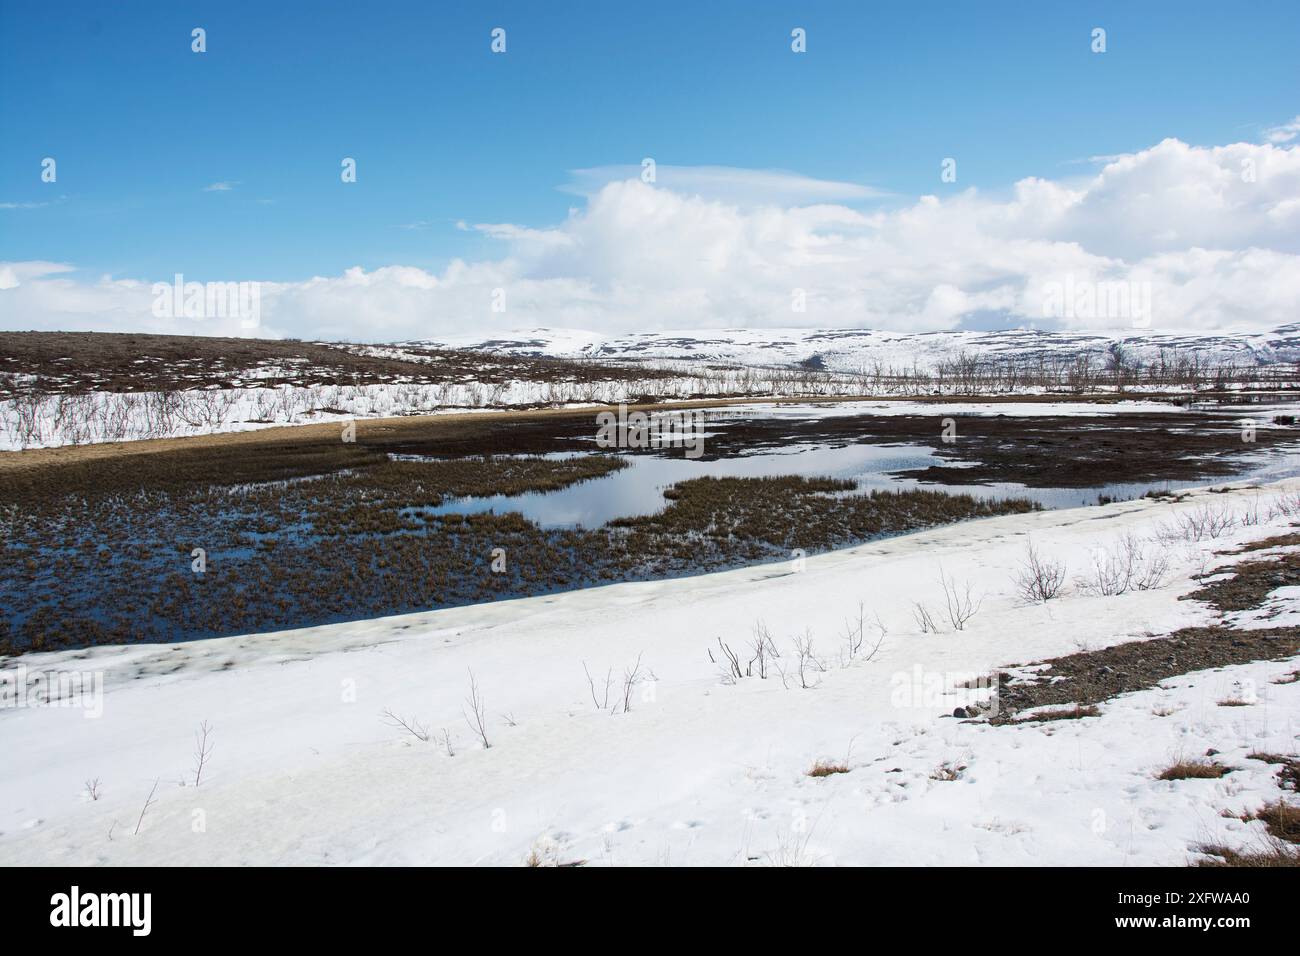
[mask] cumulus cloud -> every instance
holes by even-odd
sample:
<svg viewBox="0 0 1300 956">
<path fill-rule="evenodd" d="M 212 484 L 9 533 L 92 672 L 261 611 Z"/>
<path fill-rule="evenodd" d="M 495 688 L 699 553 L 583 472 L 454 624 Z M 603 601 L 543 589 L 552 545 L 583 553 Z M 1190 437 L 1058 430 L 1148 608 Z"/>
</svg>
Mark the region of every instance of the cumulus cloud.
<svg viewBox="0 0 1300 956">
<path fill-rule="evenodd" d="M 644 182 L 637 166 L 624 178 L 587 177 L 591 190 L 563 221 L 545 228 L 508 223 L 458 225 L 500 242 L 500 254 L 477 261 L 455 260 L 439 273 L 398 265 L 293 283 L 261 282 L 261 325 L 255 334 L 221 318 L 167 319 L 153 314 L 150 283 L 107 278 L 84 283 L 52 270 L 50 263 L 0 263 L 0 325 L 10 328 L 142 328 L 204 334 L 252 334 L 369 340 L 423 338 L 542 326 L 614 331 L 735 327 L 868 327 L 904 331 L 933 331 L 986 322 L 1096 329 L 1142 326 L 1162 330 L 1257 331 L 1300 320 L 1300 147 L 1269 143 L 1198 147 L 1169 138 L 1145 150 L 1109 158 L 1088 177 L 1059 181 L 1031 176 L 999 194 L 968 189 L 889 203 L 836 194 L 830 187 L 803 185 L 795 202 L 775 187 L 765 203 L 761 186 L 746 191 L 743 201 L 700 186 L 719 179 L 715 171 L 667 176 L 660 166 L 654 184 Z M 1084 309 L 1049 315 L 1046 304 L 1063 283 L 1078 287 L 1122 284 L 1150 294 L 1149 316 Z M 776 174 L 792 190 L 787 175 L 758 171 L 750 186 Z"/>
</svg>

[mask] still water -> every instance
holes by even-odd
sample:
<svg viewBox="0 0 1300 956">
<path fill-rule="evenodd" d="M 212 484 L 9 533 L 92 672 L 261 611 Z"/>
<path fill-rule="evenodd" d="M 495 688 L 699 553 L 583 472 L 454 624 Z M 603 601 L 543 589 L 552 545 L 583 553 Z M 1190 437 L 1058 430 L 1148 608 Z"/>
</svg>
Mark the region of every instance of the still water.
<svg viewBox="0 0 1300 956">
<path fill-rule="evenodd" d="M 937 457 L 934 448 L 909 444 L 822 444 L 793 442 L 786 447 L 716 460 L 692 460 L 645 454 L 626 454 L 627 468 L 556 491 L 453 499 L 424 512 L 433 514 L 493 512 L 517 512 L 543 528 L 598 528 L 614 518 L 655 514 L 668 505 L 662 491 L 676 483 L 698 477 L 752 477 L 790 475 L 843 478 L 854 481 L 860 491 L 926 488 L 989 498 L 1026 497 L 1052 509 L 1094 504 L 1102 497 L 1120 501 L 1136 498 L 1152 490 L 1176 490 L 1229 479 L 1211 478 L 1183 481 L 1101 485 L 1088 488 L 1027 488 L 1014 482 L 977 485 L 922 483 L 896 474 L 937 464 L 959 473 L 962 463 Z M 1300 455 L 1275 449 L 1241 459 L 1246 471 L 1234 480 L 1271 481 L 1300 474 Z M 759 415 L 777 417 L 808 416 L 808 407 L 739 407 L 709 418 L 709 428 L 726 428 L 726 421 Z M 1250 410 L 1250 415 L 1263 421 L 1279 410 L 1295 411 L 1295 405 L 1279 405 Z M 820 414 L 860 414 L 863 409 L 849 404 L 827 407 Z M 926 414 L 943 415 L 945 406 L 928 406 Z M 1240 416 L 1240 409 L 1224 409 L 1224 415 Z"/>
</svg>

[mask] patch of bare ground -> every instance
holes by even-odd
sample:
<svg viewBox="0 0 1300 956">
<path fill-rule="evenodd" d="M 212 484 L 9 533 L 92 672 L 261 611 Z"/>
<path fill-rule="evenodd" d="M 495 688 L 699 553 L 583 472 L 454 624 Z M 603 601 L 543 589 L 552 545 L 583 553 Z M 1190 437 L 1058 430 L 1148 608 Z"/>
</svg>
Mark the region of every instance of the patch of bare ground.
<svg viewBox="0 0 1300 956">
<path fill-rule="evenodd" d="M 1205 602 L 1222 612 L 1243 611 L 1259 607 L 1272 591 L 1282 587 L 1300 584 L 1300 551 L 1293 551 L 1238 563 L 1226 569 L 1231 576 L 1205 585 L 1183 598 Z"/>
<path fill-rule="evenodd" d="M 1015 723 L 1047 722 L 1052 721 L 1078 719 L 1086 717 L 1098 716 L 1101 712 L 1095 705 L 1076 705 L 1071 707 L 1056 708 L 1038 712 L 1018 719 Z"/>
<path fill-rule="evenodd" d="M 635 373 L 609 363 L 508 355 L 421 346 L 373 346 L 280 339 L 230 338 L 126 333 L 50 332 L 0 332 L 0 398 L 23 390 L 77 394 L 94 391 L 134 392 L 200 388 L 229 388 L 252 384 L 263 386 L 369 385 L 393 382 L 437 383 L 462 381 L 468 376 L 490 385 L 517 380 L 549 382 L 620 381 L 632 374 L 641 379 L 666 378 L 674 373 L 637 366 Z"/>
<path fill-rule="evenodd" d="M 1300 653 L 1300 627 L 1282 627 L 1250 630 L 1216 625 L 1185 628 L 1169 635 L 1051 659 L 1029 681 L 1013 683 L 1006 673 L 999 674 L 999 711 L 992 723 L 1013 723 L 1018 712 L 1053 705 L 1084 706 L 1099 703 L 1111 697 L 1150 688 L 1160 681 L 1187 673 L 1262 660 L 1286 659 Z M 1300 583 L 1300 552 L 1287 552 L 1233 565 L 1230 577 L 1205 585 L 1185 597 L 1206 602 L 1221 612 L 1249 610 L 1261 606 L 1272 591 L 1289 583 Z M 1221 706 L 1248 706 L 1249 700 L 1231 698 L 1218 701 Z"/>
<path fill-rule="evenodd" d="M 1165 637 L 1116 645 L 1102 650 L 1083 652 L 1047 660 L 1032 682 L 1014 684 L 1006 673 L 999 673 L 999 713 L 990 720 L 994 723 L 1011 723 L 1021 711 L 1056 705 L 1088 706 L 1115 696 L 1147 689 L 1164 680 L 1192 672 L 1263 660 L 1281 660 L 1300 654 L 1300 627 L 1243 630 L 1220 626 L 1184 628 Z"/>
<path fill-rule="evenodd" d="M 1291 532 L 1285 534 L 1273 536 L 1245 543 L 1236 548 L 1215 553 L 1222 555 L 1234 555 L 1283 547 L 1300 545 L 1300 532 Z"/>
<path fill-rule="evenodd" d="M 1278 784 L 1281 789 L 1295 792 L 1300 791 L 1300 756 L 1276 754 L 1265 752 L 1252 752 L 1247 758 L 1278 766 Z"/>
</svg>

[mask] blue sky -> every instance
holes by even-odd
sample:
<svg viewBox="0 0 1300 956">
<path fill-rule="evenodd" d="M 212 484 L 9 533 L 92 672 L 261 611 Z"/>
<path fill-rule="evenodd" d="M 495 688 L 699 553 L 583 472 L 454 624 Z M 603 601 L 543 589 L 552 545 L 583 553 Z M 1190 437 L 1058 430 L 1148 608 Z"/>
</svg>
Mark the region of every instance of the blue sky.
<svg viewBox="0 0 1300 956">
<path fill-rule="evenodd" d="M 640 162 L 786 169 L 821 178 L 862 183 L 907 198 L 944 189 L 937 176 L 940 158 L 958 157 L 961 188 L 1001 189 L 1025 176 L 1067 177 L 1087 171 L 1078 159 L 1144 148 L 1170 135 L 1196 145 L 1257 139 L 1259 130 L 1296 113 L 1300 5 L 1196 3 L 990 3 L 905 5 L 856 3 L 458 3 L 76 2 L 0 2 L 0 202 L 21 207 L 0 210 L 0 259 L 70 262 L 88 274 L 298 279 L 396 263 L 437 270 L 452 256 L 489 256 L 492 240 L 455 228 L 457 220 L 552 225 L 582 200 L 560 189 L 573 169 Z M 346 155 L 358 159 L 358 183 L 339 183 L 339 161 Z M 1096 25 L 1108 29 L 1108 53 L 1092 55 L 1088 33 Z M 490 54 L 489 30 L 507 28 L 508 53 Z M 806 27 L 809 53 L 791 54 L 789 30 Z M 58 159 L 58 183 L 40 183 L 40 160 Z M 189 51 L 193 26 L 207 29 L 208 53 Z"/>
</svg>

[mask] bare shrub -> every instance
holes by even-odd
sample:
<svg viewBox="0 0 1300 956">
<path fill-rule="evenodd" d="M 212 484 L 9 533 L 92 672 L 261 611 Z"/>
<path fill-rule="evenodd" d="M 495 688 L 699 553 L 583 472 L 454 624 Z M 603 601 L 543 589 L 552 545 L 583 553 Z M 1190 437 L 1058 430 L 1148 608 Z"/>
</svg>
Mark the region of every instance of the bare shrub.
<svg viewBox="0 0 1300 956">
<path fill-rule="evenodd" d="M 718 643 L 722 658 L 721 664 L 709 649 L 708 654 L 710 661 L 720 667 L 720 675 L 724 684 L 732 684 L 743 678 L 757 676 L 761 679 L 767 678 L 774 661 L 780 657 L 780 653 L 768 629 L 762 620 L 755 623 L 751 640 L 743 658 L 719 637 Z"/>
<path fill-rule="evenodd" d="M 428 742 L 430 736 L 427 728 L 414 718 L 406 719 L 386 708 L 382 713 L 385 723 L 403 730 L 422 742 Z"/>
<path fill-rule="evenodd" d="M 1133 590 L 1150 590 L 1162 587 L 1171 568 L 1168 553 L 1159 542 L 1153 549 L 1148 549 L 1142 539 L 1132 532 L 1126 532 L 1111 547 L 1094 549 L 1092 569 L 1085 575 L 1076 578 L 1076 585 L 1085 593 L 1104 596 L 1118 596 Z"/>
<path fill-rule="evenodd" d="M 873 628 L 876 635 L 874 642 L 868 645 L 865 603 L 859 602 L 856 622 L 846 620 L 843 637 L 845 648 L 842 660 L 845 666 L 856 659 L 868 661 L 874 658 L 887 634 L 887 629 L 877 614 Z"/>
<path fill-rule="evenodd" d="M 441 728 L 438 732 L 437 737 L 437 741 L 448 757 L 455 757 L 455 752 L 453 744 L 448 728 Z"/>
<path fill-rule="evenodd" d="M 1300 492 L 1291 492 L 1278 495 L 1274 500 L 1269 510 L 1269 516 L 1280 515 L 1286 517 L 1290 517 L 1296 514 L 1300 514 Z"/>
<path fill-rule="evenodd" d="M 1261 511 L 1261 503 L 1260 496 L 1257 491 L 1252 500 L 1244 506 L 1237 520 L 1244 527 L 1259 526 L 1265 518 L 1264 512 Z"/>
<path fill-rule="evenodd" d="M 825 672 L 825 663 L 817 656 L 810 631 L 806 630 L 804 635 L 794 637 L 796 659 L 795 664 L 795 671 L 802 689 L 807 689 L 814 686 L 820 681 L 810 682 L 814 674 Z"/>
<path fill-rule="evenodd" d="M 752 671 L 757 664 L 757 676 L 761 679 L 767 679 L 770 662 L 781 656 L 765 623 L 760 620 L 755 623 L 753 636 L 750 643 L 751 659 L 746 669 Z"/>
<path fill-rule="evenodd" d="M 1166 582 L 1170 569 L 1169 553 L 1158 545 L 1150 551 L 1143 550 L 1139 543 L 1133 566 L 1134 570 L 1132 580 L 1133 586 L 1140 591 L 1153 590 L 1162 587 Z"/>
<path fill-rule="evenodd" d="M 85 781 L 85 792 L 88 798 L 92 801 L 98 801 L 100 798 L 100 778 L 93 778 Z"/>
<path fill-rule="evenodd" d="M 623 706 L 623 713 L 629 713 L 631 709 L 631 698 L 636 687 L 648 680 L 654 680 L 653 673 L 643 669 L 641 663 L 643 652 L 641 652 L 633 665 L 624 671 L 622 700 Z"/>
<path fill-rule="evenodd" d="M 927 606 L 923 602 L 917 601 L 913 603 L 913 617 L 922 633 L 940 633 L 939 628 Z"/>
<path fill-rule="evenodd" d="M 612 683 L 612 667 L 608 670 L 604 680 L 603 691 L 598 695 L 596 685 L 584 660 L 583 665 L 593 702 L 597 709 L 602 710 L 608 709 L 610 688 Z"/>
<path fill-rule="evenodd" d="M 733 684 L 738 680 L 748 675 L 747 668 L 742 668 L 738 656 L 719 636 L 718 641 L 719 647 L 724 659 L 721 665 L 721 676 L 723 683 Z M 709 659 L 715 665 L 719 663 L 710 649 L 708 653 Z"/>
<path fill-rule="evenodd" d="M 947 618 L 954 630 L 963 631 L 966 624 L 978 611 L 982 605 L 983 598 L 975 599 L 972 592 L 972 584 L 968 581 L 961 588 L 940 569 L 939 582 L 944 592 Z"/>
<path fill-rule="evenodd" d="M 1171 523 L 1162 527 L 1161 536 L 1169 540 L 1200 541 L 1206 539 L 1216 539 L 1234 527 L 1237 522 L 1237 518 L 1226 505 L 1218 508 L 1211 507 L 1207 502 L 1196 509 L 1180 512 Z"/>
<path fill-rule="evenodd" d="M 1066 568 L 1063 562 L 1042 556 L 1031 542 L 1027 546 L 1026 559 L 1014 576 L 1017 590 L 1021 599 L 1029 604 L 1044 603 L 1061 595 L 1066 577 Z"/>
</svg>

